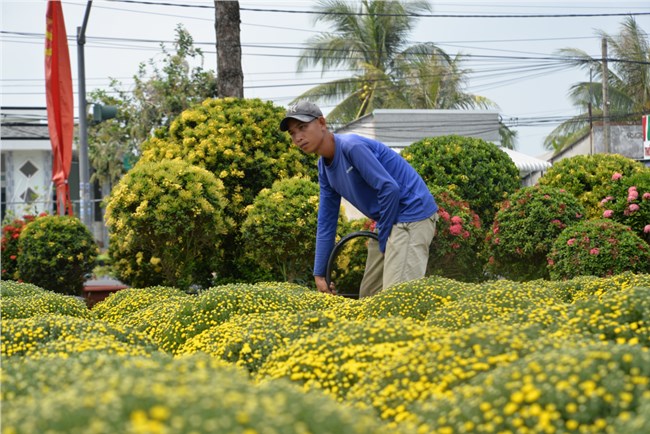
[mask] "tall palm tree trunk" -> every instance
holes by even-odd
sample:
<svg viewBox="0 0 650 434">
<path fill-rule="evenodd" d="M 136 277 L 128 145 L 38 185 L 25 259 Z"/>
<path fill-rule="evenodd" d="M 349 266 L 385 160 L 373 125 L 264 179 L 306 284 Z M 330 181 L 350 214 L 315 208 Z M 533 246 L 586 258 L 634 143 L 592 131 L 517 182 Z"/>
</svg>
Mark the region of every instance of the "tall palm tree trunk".
<svg viewBox="0 0 650 434">
<path fill-rule="evenodd" d="M 240 19 L 240 10 L 239 1 L 233 1 L 215 0 L 215 20 L 217 63 L 217 74 L 218 86 L 217 93 L 218 97 L 232 97 L 243 98 L 243 74 L 241 62 Z"/>
</svg>

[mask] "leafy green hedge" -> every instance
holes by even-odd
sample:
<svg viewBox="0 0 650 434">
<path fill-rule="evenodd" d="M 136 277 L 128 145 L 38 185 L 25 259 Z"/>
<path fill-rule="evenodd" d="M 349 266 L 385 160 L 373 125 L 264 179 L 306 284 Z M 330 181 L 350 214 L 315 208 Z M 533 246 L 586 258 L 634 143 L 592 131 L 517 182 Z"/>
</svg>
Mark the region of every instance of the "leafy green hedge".
<svg viewBox="0 0 650 434">
<path fill-rule="evenodd" d="M 438 186 L 449 190 L 469 202 L 470 208 L 480 216 L 482 222 L 489 224 L 498 208 L 500 202 L 520 187 L 519 172 L 510 157 L 495 145 L 480 139 L 457 136 L 443 136 L 432 138 L 426 138 L 412 144 L 402 151 L 402 155 L 418 172 L 428 185 Z"/>
</svg>

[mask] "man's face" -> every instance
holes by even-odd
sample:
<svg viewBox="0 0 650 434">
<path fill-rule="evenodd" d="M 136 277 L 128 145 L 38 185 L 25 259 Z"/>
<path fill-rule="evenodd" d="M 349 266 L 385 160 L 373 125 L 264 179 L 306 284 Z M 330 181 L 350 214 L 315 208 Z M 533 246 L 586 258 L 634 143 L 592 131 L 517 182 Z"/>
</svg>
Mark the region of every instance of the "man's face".
<svg viewBox="0 0 650 434">
<path fill-rule="evenodd" d="M 325 135 L 326 127 L 324 127 L 324 118 L 317 118 L 308 122 L 301 121 L 294 119 L 289 119 L 287 123 L 288 129 L 287 131 L 290 135 L 294 144 L 296 144 L 304 153 L 312 153 L 317 152 L 319 147 L 322 142 Z"/>
</svg>

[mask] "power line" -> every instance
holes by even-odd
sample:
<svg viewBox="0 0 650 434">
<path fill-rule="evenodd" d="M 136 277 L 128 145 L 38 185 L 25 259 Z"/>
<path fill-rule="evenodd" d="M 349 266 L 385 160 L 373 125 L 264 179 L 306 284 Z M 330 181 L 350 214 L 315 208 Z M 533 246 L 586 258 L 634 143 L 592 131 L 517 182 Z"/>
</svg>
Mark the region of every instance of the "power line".
<svg viewBox="0 0 650 434">
<path fill-rule="evenodd" d="M 650 12 L 626 12 L 604 13 L 578 13 L 556 14 L 444 14 L 434 13 L 428 14 L 422 13 L 392 14 L 354 12 L 350 13 L 344 12 L 332 12 L 305 10 L 279 9 L 269 9 L 240 7 L 240 11 L 272 13 L 307 14 L 314 15 L 370 16 L 410 17 L 423 18 L 578 18 L 601 17 L 630 16 L 637 16 L 650 15 Z M 163 2 L 151 2 L 139 0 L 108 0 L 112 2 L 161 6 L 167 6 L 193 8 L 214 9 L 215 6 L 179 4 Z"/>
</svg>

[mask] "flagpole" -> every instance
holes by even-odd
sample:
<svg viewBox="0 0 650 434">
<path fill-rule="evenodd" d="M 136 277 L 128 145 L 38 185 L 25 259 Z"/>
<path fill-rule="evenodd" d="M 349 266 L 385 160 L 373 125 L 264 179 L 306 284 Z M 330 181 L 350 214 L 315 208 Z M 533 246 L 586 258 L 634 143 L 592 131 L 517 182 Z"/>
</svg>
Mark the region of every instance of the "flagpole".
<svg viewBox="0 0 650 434">
<path fill-rule="evenodd" d="M 79 123 L 79 167 L 80 189 L 80 213 L 81 220 L 88 229 L 93 233 L 92 210 L 90 184 L 90 173 L 88 151 L 87 120 L 87 108 L 85 78 L 85 58 L 84 54 L 85 36 L 92 0 L 88 0 L 86 9 L 82 26 L 77 28 L 78 73 Z"/>
</svg>

